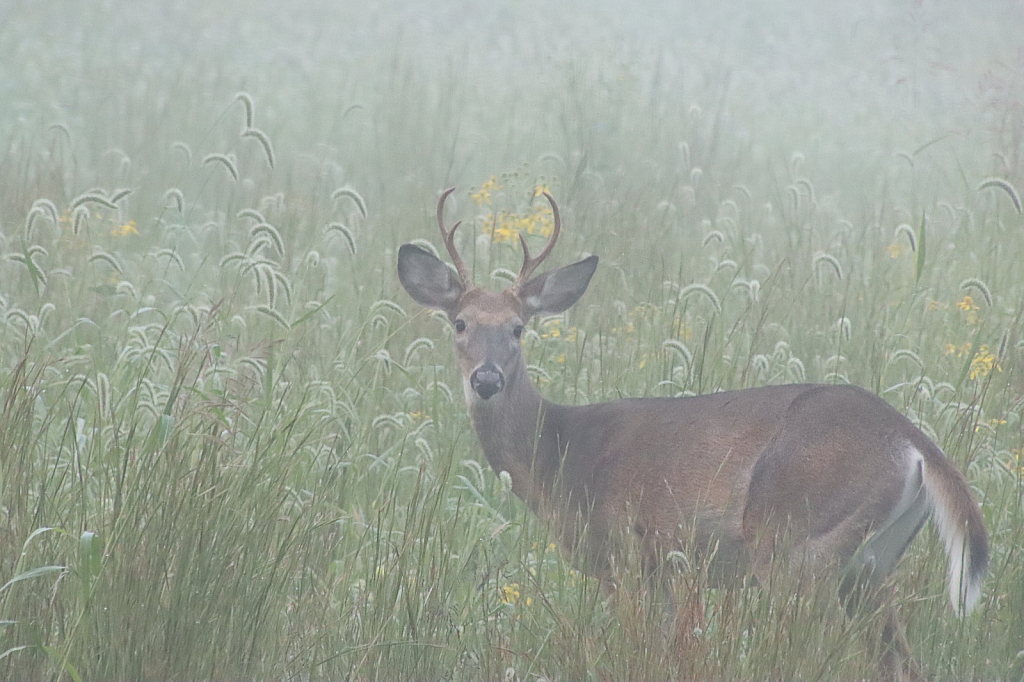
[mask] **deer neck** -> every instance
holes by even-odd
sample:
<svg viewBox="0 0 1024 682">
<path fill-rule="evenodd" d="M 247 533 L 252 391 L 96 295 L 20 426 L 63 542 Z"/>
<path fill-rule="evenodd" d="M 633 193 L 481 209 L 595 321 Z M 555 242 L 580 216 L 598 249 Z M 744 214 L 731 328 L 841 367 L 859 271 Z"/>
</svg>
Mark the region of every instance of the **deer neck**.
<svg viewBox="0 0 1024 682">
<path fill-rule="evenodd" d="M 544 399 L 529 378 L 524 364 L 520 363 L 507 376 L 506 387 L 487 401 L 474 397 L 470 401 L 470 414 L 484 453 L 489 463 L 496 473 L 507 471 L 511 477 L 513 491 L 537 512 L 558 470 L 557 429 L 550 421 L 553 416 L 551 409 L 559 406 Z"/>
</svg>

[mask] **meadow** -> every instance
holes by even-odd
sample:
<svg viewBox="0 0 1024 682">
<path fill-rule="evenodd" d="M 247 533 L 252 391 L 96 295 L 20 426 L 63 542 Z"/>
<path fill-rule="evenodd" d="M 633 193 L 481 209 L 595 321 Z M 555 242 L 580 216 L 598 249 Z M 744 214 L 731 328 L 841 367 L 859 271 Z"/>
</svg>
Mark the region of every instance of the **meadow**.
<svg viewBox="0 0 1024 682">
<path fill-rule="evenodd" d="M 958 621 L 947 599 L 946 559 L 935 530 L 926 525 L 891 579 L 918 663 L 929 678 L 1024 680 L 1024 215 L 1024 82 L 1019 7 L 777 3 L 770 10 L 741 3 L 673 5 L 632 13 L 612 2 L 450 4 L 311 1 L 291 8 L 263 2 L 47 3 L 10 0 L 0 27 L 0 678 L 41 680 L 282 679 L 314 680 L 869 679 L 875 675 L 871 613 L 847 619 L 831 584 L 795 585 L 782 568 L 764 590 L 708 591 L 698 571 L 679 572 L 677 599 L 701 603 L 707 617 L 690 636 L 670 638 L 635 574 L 625 570 L 620 594 L 611 600 L 555 550 L 544 528 L 489 470 L 469 424 L 445 319 L 422 310 L 399 288 L 396 249 L 409 240 L 439 250 L 434 211 L 439 191 L 457 185 L 447 215 L 464 221 L 458 244 L 478 284 L 500 289 L 520 266 L 517 231 L 539 247 L 552 223 L 540 190 L 549 190 L 562 208 L 563 233 L 547 268 L 597 253 L 602 260 L 587 295 L 568 313 L 535 321 L 522 337 L 532 376 L 548 399 L 577 404 L 639 396 L 673 396 L 788 382 L 854 383 L 876 392 L 919 424 L 966 474 L 983 508 L 992 543 L 991 570 L 977 611 Z"/>
</svg>

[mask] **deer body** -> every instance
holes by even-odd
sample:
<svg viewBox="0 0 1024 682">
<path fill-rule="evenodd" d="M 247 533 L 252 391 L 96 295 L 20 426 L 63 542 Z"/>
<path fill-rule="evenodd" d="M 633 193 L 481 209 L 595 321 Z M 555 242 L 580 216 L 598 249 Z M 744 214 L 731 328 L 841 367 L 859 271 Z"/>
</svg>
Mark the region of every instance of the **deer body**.
<svg viewBox="0 0 1024 682">
<path fill-rule="evenodd" d="M 598 261 L 594 257 L 530 278 L 556 242 L 560 227 L 557 206 L 549 195 L 556 227 L 545 250 L 532 259 L 523 239 L 524 266 L 512 288 L 497 294 L 474 287 L 452 240 L 456 228 L 443 227 L 443 205 L 450 189 L 438 201 L 438 222 L 457 274 L 426 250 L 408 243 L 400 248 L 398 272 L 403 286 L 420 304 L 446 312 L 455 327 L 455 348 L 471 418 L 487 460 L 497 473 L 508 472 L 514 492 L 542 519 L 581 568 L 597 576 L 606 587 L 612 584 L 618 541 L 637 542 L 646 572 L 653 571 L 672 550 L 708 563 L 711 577 L 725 583 L 747 574 L 763 577 L 776 553 L 787 552 L 792 569 L 816 573 L 823 569 L 847 570 L 858 579 L 842 585 L 845 594 L 861 579 L 876 584 L 887 576 L 927 518 L 935 519 L 949 558 L 950 600 L 958 614 L 976 603 L 988 559 L 988 542 L 983 520 L 965 479 L 927 436 L 881 398 L 854 386 L 798 385 L 771 386 L 682 398 L 628 399 L 582 406 L 559 405 L 543 398 L 528 377 L 520 343 L 523 327 L 533 315 L 559 313 L 571 307 L 585 292 Z M 890 675 L 899 677 L 909 654 L 892 611 L 884 633 Z"/>
<path fill-rule="evenodd" d="M 810 570 L 848 567 L 858 550 L 871 538 L 861 562 L 871 562 L 876 581 L 888 574 L 936 504 L 957 523 L 939 528 L 944 540 L 970 555 L 967 566 L 984 566 L 983 535 L 963 531 L 982 524 L 962 476 L 916 427 L 880 398 L 854 386 L 795 385 L 766 387 L 683 398 L 630 399 L 577 407 L 546 402 L 528 382 L 529 399 L 475 401 L 469 410 L 487 460 L 496 472 L 509 471 L 515 493 L 554 528 L 564 551 L 582 559 L 582 567 L 603 580 L 612 580 L 608 556 L 615 533 L 633 535 L 640 543 L 647 570 L 652 570 L 670 550 L 709 560 L 715 577 L 737 576 L 749 571 L 764 572 L 774 547 L 759 544 L 759 538 L 789 533 L 791 561 Z M 979 575 L 959 577 L 951 583 L 951 600 L 958 609 L 976 600 Z M 580 547 L 579 531 L 586 530 L 586 546 Z"/>
</svg>

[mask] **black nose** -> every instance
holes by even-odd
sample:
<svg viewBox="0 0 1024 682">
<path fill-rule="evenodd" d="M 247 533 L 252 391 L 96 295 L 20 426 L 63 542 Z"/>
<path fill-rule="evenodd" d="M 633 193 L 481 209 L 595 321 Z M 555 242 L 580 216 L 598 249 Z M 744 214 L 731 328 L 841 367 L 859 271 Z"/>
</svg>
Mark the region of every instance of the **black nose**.
<svg viewBox="0 0 1024 682">
<path fill-rule="evenodd" d="M 470 380 L 471 388 L 485 401 L 503 389 L 504 383 L 504 378 L 500 369 L 492 362 L 486 362 L 475 370 L 471 376 Z"/>
</svg>

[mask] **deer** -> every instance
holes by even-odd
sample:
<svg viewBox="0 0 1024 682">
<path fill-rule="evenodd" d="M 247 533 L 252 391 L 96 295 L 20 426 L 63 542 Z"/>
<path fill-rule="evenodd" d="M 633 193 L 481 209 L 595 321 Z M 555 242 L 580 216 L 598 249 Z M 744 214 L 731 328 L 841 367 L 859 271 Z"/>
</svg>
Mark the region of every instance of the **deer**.
<svg viewBox="0 0 1024 682">
<path fill-rule="evenodd" d="M 512 491 L 545 523 L 560 547 L 582 571 L 597 577 L 604 591 L 614 591 L 616 537 L 634 541 L 645 574 L 656 572 L 672 551 L 706 561 L 710 576 L 728 586 L 744 575 L 755 585 L 780 554 L 789 559 L 788 570 L 836 572 L 848 611 L 863 587 L 881 586 L 925 522 L 932 518 L 947 553 L 949 598 L 957 617 L 976 606 L 989 559 L 989 544 L 982 513 L 963 474 L 925 433 L 881 397 L 848 383 L 772 385 L 683 397 L 647 397 L 571 406 L 545 400 L 528 375 L 521 342 L 525 327 L 534 316 L 562 314 L 583 296 L 598 265 L 597 255 L 533 276 L 557 243 L 561 227 L 559 208 L 550 193 L 543 192 L 552 209 L 553 229 L 545 246 L 534 258 L 522 233 L 523 264 L 511 287 L 497 293 L 476 287 L 453 241 L 460 221 L 446 229 L 443 206 L 455 187 L 441 193 L 436 210 L 438 226 L 454 270 L 424 247 L 407 243 L 398 248 L 397 273 L 404 290 L 422 307 L 443 312 L 454 328 L 454 349 L 470 417 L 488 464 L 499 476 L 510 478 Z M 880 663 L 885 678 L 902 679 L 918 675 L 894 604 L 885 610 Z"/>
</svg>

